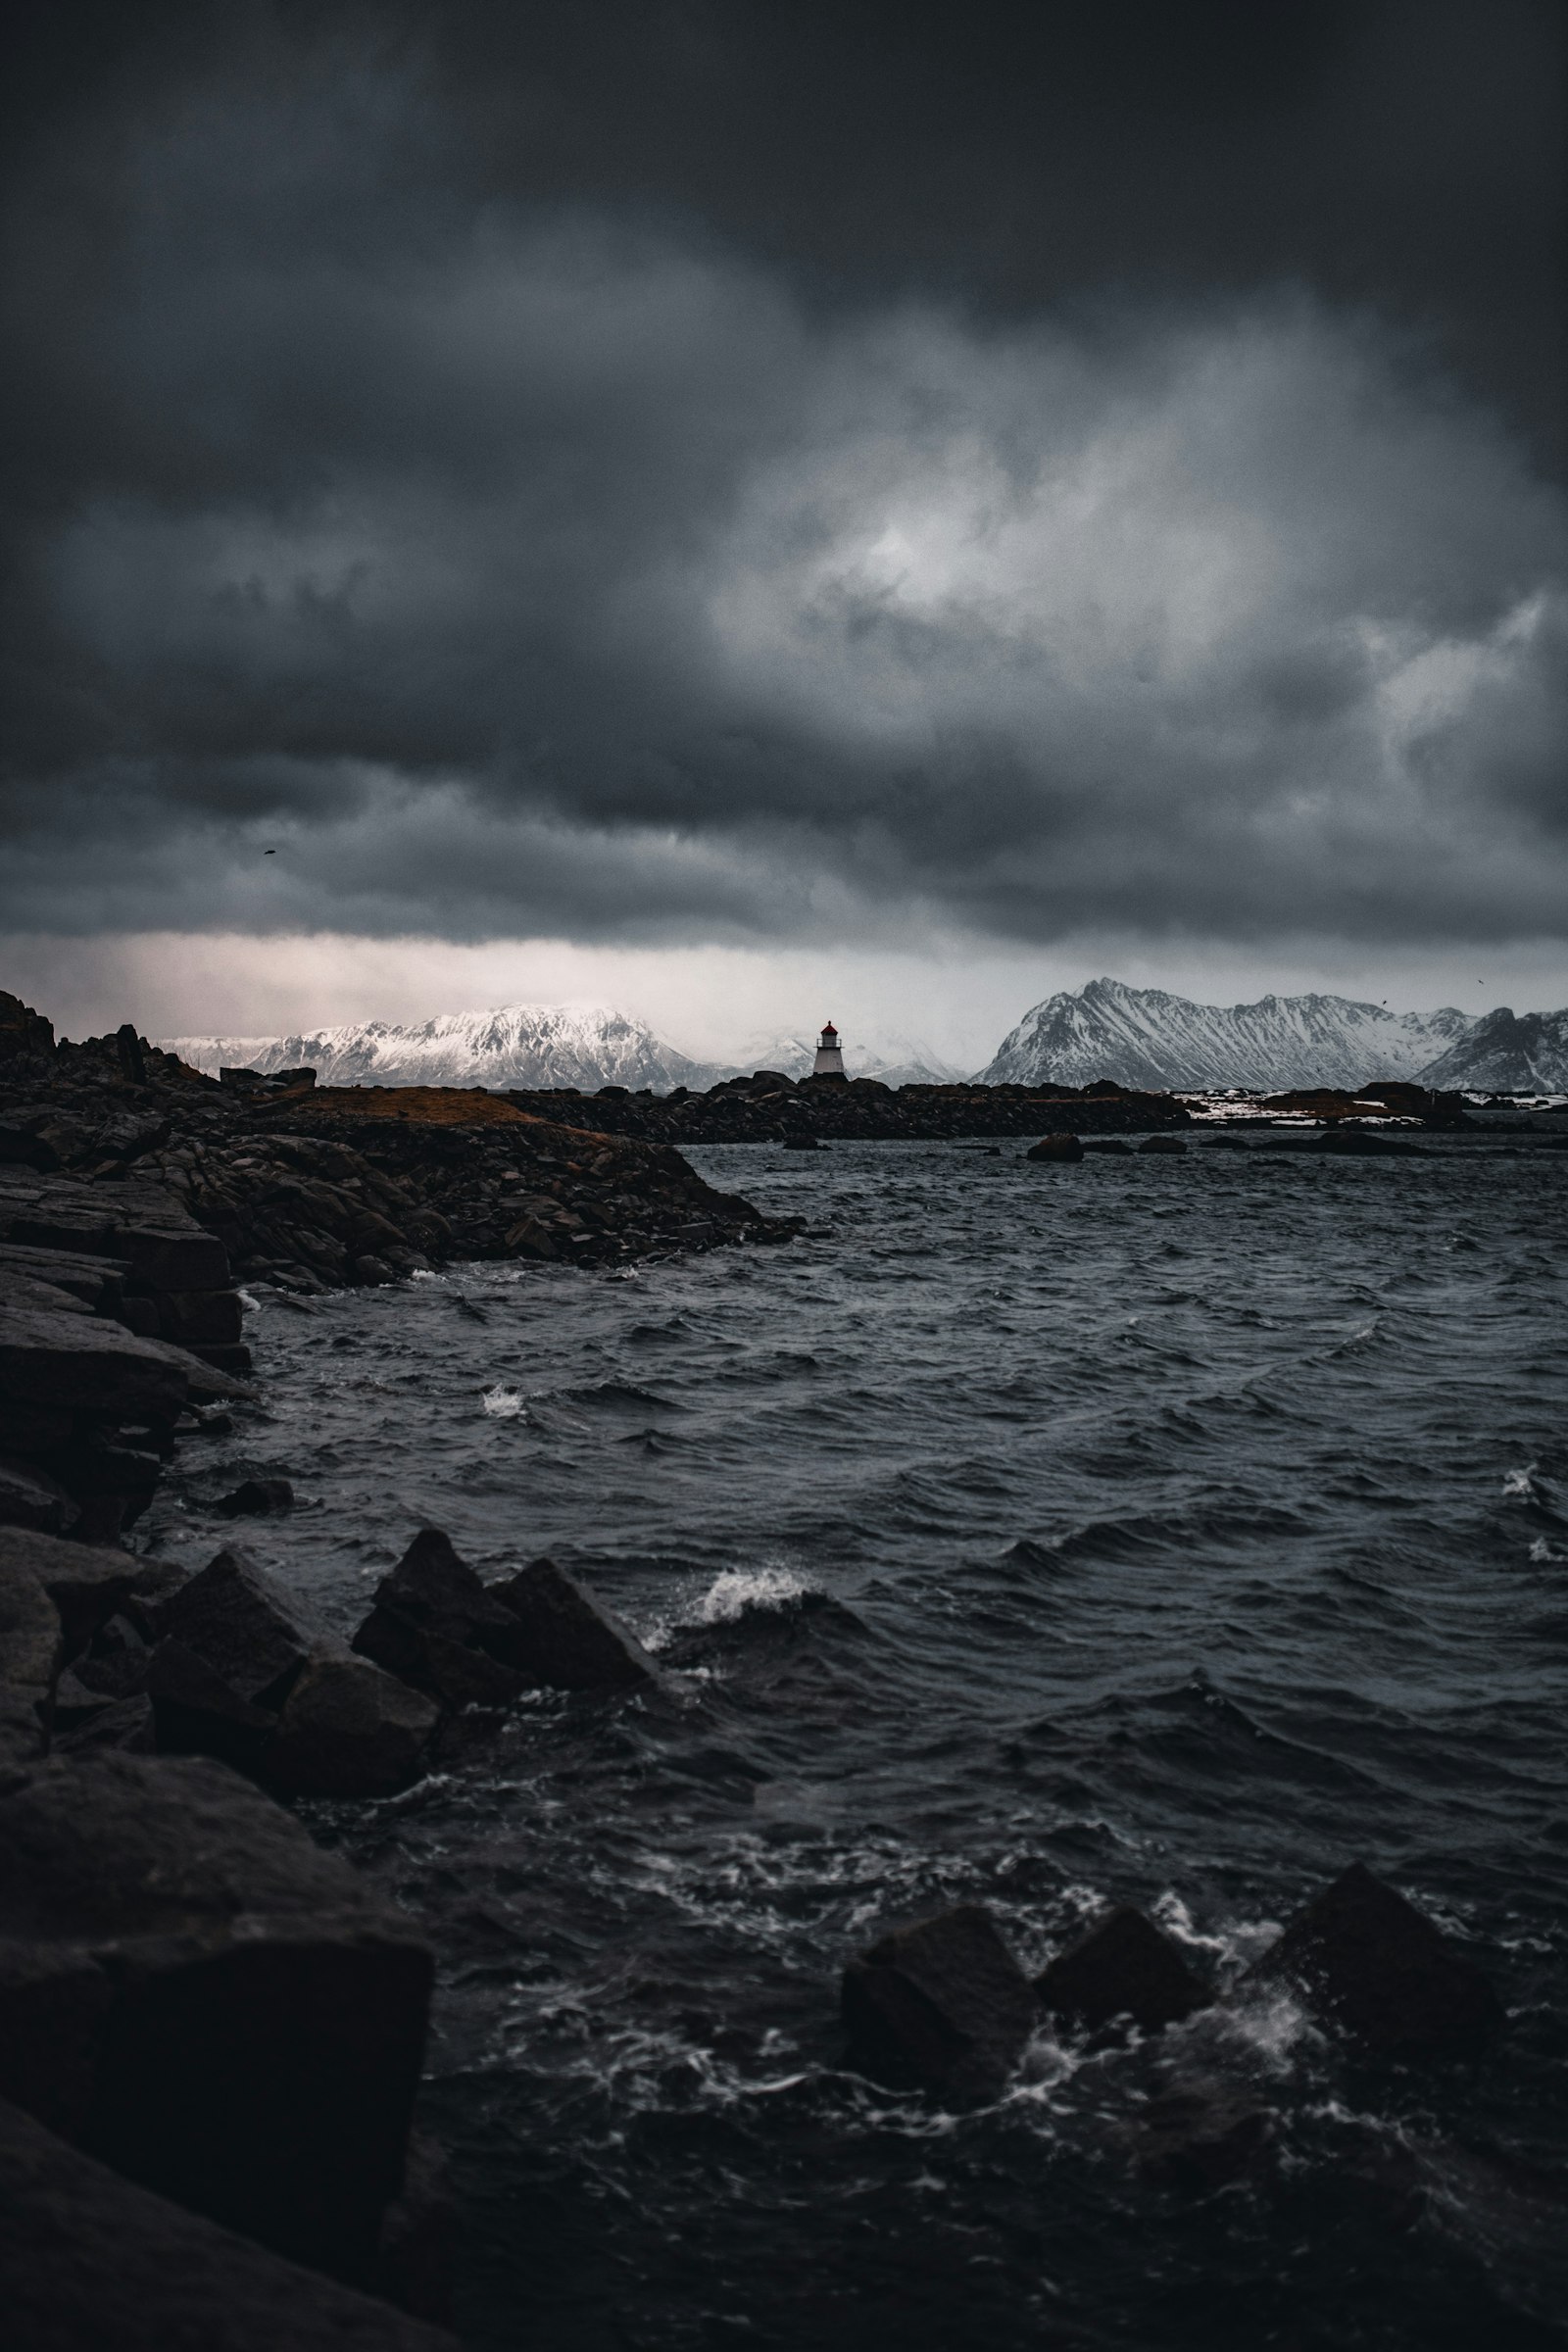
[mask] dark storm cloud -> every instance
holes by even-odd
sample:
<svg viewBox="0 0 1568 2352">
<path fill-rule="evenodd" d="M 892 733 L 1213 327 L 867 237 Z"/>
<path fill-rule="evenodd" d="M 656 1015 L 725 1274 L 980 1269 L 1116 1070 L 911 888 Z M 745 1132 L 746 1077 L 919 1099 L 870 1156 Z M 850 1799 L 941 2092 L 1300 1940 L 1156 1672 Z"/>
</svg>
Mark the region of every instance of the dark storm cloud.
<svg viewBox="0 0 1568 2352">
<path fill-rule="evenodd" d="M 1317 10 L 1259 52 L 1228 12 L 1244 65 L 1171 87 L 1158 38 L 1116 75 L 1080 43 L 1037 74 L 1038 139 L 997 74 L 951 75 L 946 127 L 932 119 L 941 45 L 856 52 L 861 16 L 822 29 L 814 85 L 771 11 L 737 50 L 728 12 L 443 12 L 394 41 L 392 12 L 294 39 L 286 19 L 156 16 L 156 37 L 98 83 L 70 83 L 25 150 L 14 206 L 26 360 L 18 433 L 7 919 L 31 928 L 298 927 L 628 937 L 795 935 L 952 922 L 1032 938 L 1080 922 L 1416 936 L 1553 929 L 1568 899 L 1562 821 L 1564 512 L 1518 440 L 1391 312 L 1426 313 L 1451 366 L 1509 296 L 1400 269 L 1402 211 L 1429 182 L 1439 256 L 1459 216 L 1431 170 L 1442 130 L 1460 189 L 1494 172 L 1486 219 L 1524 218 L 1537 150 L 1485 82 L 1469 117 L 1439 74 L 1430 144 L 1387 105 L 1415 20 L 1399 9 Z M 1353 188 L 1386 181 L 1395 217 L 1344 253 L 1308 217 L 1345 187 L 1301 142 L 1338 124 Z M 1522 329 L 1486 385 L 1528 419 L 1545 363 Z M 1501 9 L 1496 45 L 1516 65 L 1537 11 Z M 925 124 L 930 161 L 896 172 L 899 138 Z M 1466 51 L 1440 8 L 1428 48 Z M 1177 241 L 1153 228 L 1165 174 Z"/>
</svg>

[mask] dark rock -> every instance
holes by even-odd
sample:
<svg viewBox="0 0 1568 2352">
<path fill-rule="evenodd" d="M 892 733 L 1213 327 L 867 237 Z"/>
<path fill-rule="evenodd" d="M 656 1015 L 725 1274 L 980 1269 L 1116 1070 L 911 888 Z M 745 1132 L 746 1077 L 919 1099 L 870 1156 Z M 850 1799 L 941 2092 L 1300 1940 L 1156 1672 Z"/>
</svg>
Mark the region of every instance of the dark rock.
<svg viewBox="0 0 1568 2352">
<path fill-rule="evenodd" d="M 1084 1152 L 1113 1155 L 1132 1155 L 1134 1147 L 1120 1137 L 1097 1138 L 1084 1141 Z"/>
<path fill-rule="evenodd" d="M 1037 2015 L 1033 1989 L 983 1907 L 965 1904 L 890 1933 L 852 1960 L 843 1974 L 842 2014 L 853 2060 L 874 2075 L 913 2078 L 959 2096 L 988 2096 L 998 2091 L 1026 2044 Z"/>
<path fill-rule="evenodd" d="M 39 1309 L 56 1312 L 72 1312 L 91 1317 L 93 1308 L 74 1292 L 32 1275 L 20 1273 L 0 1263 L 0 1305 L 13 1309 Z"/>
<path fill-rule="evenodd" d="M 45 1533 L 0 1527 L 0 1596 L 30 1582 L 46 1594 L 59 1617 L 63 1658 L 75 1658 L 105 1622 L 124 1608 L 136 1606 L 135 1594 L 156 1586 L 167 1571 L 164 1563 L 141 1559 L 116 1548 L 65 1541 Z"/>
<path fill-rule="evenodd" d="M 526 1637 L 528 1665 L 532 1680 L 544 1686 L 578 1690 L 634 1689 L 658 1681 L 658 1667 L 629 1630 L 551 1560 L 541 1559 L 488 1590 L 522 1625 Z"/>
<path fill-rule="evenodd" d="M 533 1684 L 527 1629 L 460 1557 L 443 1532 L 426 1528 L 416 1537 L 401 1561 L 376 1587 L 371 1612 L 355 1636 L 352 1646 L 409 1685 L 448 1704 L 503 1704 Z"/>
<path fill-rule="evenodd" d="M 428 2135 L 416 2130 L 411 2134 L 402 2192 L 388 2208 L 382 2227 L 376 2279 L 376 2290 L 402 2310 L 425 2321 L 446 2323 L 451 2317 L 460 2236 L 460 2220 L 444 2149 Z"/>
<path fill-rule="evenodd" d="M 94 1955 L 73 1947 L 0 1935 L 0 2097 L 13 2100 L 51 2129 L 75 2136 L 87 2129 L 106 2024 L 113 1997 L 111 1979 Z M 13 1780 L 5 1795 L 24 1784 Z"/>
<path fill-rule="evenodd" d="M 1288 1982 L 1314 2011 L 1374 2055 L 1414 2057 L 1472 2048 L 1503 2022 L 1502 2006 L 1484 1974 L 1457 1955 L 1429 1919 L 1359 1863 L 1352 1865 L 1289 1925 L 1280 1938 L 1250 1973 L 1248 1982 Z"/>
<path fill-rule="evenodd" d="M 162 1612 L 162 1632 L 196 1654 L 234 1691 L 257 1707 L 278 1709 L 311 1653 L 328 1640 L 323 1625 L 308 1607 L 236 1546 L 222 1550 L 172 1596 Z"/>
<path fill-rule="evenodd" d="M 15 1777 L 40 1759 L 46 1742 L 37 1702 L 37 1694 L 0 1679 L 0 1790 L 14 1785 Z"/>
<path fill-rule="evenodd" d="M 1047 1136 L 1030 1148 L 1023 1157 L 1032 1162 L 1078 1162 L 1084 1157 L 1084 1148 L 1077 1136 L 1065 1132 Z"/>
<path fill-rule="evenodd" d="M 117 1613 L 101 1626 L 74 1669 L 77 1681 L 91 1693 L 113 1701 L 137 1694 L 144 1690 L 150 1650 L 137 1608 L 137 1617 Z"/>
<path fill-rule="evenodd" d="M 67 1535 L 80 1517 L 80 1506 L 53 1480 L 29 1464 L 0 1459 L 0 1524 L 61 1536 Z"/>
<path fill-rule="evenodd" d="M 0 2294 L 13 2352 L 457 2352 L 456 2339 L 372 2298 L 280 2258 L 121 2177 L 57 2136 L 16 2106 L 0 2105 Z"/>
<path fill-rule="evenodd" d="M 1174 1154 L 1186 1152 L 1187 1143 L 1180 1137 L 1164 1134 L 1155 1134 L 1146 1138 L 1137 1148 L 1139 1154 Z"/>
<path fill-rule="evenodd" d="M 156 1644 L 147 1661 L 144 1689 L 154 1708 L 159 1749 L 172 1754 L 213 1756 L 248 1773 L 255 1773 L 266 1741 L 276 1727 L 277 1713 L 252 1704 L 194 1650 L 178 1640 L 163 1639 Z"/>
<path fill-rule="evenodd" d="M 373 1253 L 357 1256 L 350 1263 L 350 1272 L 357 1283 L 364 1286 L 384 1286 L 397 1280 L 396 1271 L 386 1259 Z"/>
<path fill-rule="evenodd" d="M 1336 1126 L 1313 1138 L 1305 1148 L 1310 1151 L 1334 1156 L 1405 1156 L 1420 1155 L 1420 1147 L 1414 1143 L 1362 1128 Z"/>
<path fill-rule="evenodd" d="M 60 2023 L 54 2050 L 31 2050 L 29 2069 L 86 2067 L 90 2082 L 80 2133 L 84 2145 L 133 2179 L 298 2259 L 361 2279 L 373 2275 L 383 2211 L 401 2187 L 404 2152 L 422 2051 L 432 1965 L 418 1932 L 340 1860 L 317 1848 L 292 1817 L 217 1763 L 102 1754 L 41 1765 L 0 1800 L 0 1936 L 35 1946 L 37 1972 L 100 1967 L 110 1998 L 95 2021 L 78 2006 Z M 12 2046 L 6 2002 L 0 1996 L 0 2051 Z M 24 2097 L 25 2082 L 0 2081 L 0 2094 Z"/>
<path fill-rule="evenodd" d="M 352 1797 L 388 1795 L 410 1786 L 424 1771 L 426 1750 L 441 1714 L 437 1705 L 366 1658 L 335 1647 L 313 1655 L 291 1689 L 275 1732 L 261 1754 L 260 1769 L 270 1784 L 293 1794 Z"/>
<path fill-rule="evenodd" d="M 110 1322 L 65 1311 L 0 1308 L 0 1400 L 13 1398 L 28 1405 L 64 1404 L 67 1408 L 134 1421 L 176 1416 L 190 1386 L 176 1359 L 178 1354 L 159 1343 L 138 1339 Z"/>
<path fill-rule="evenodd" d="M 112 1315 L 121 1303 L 122 1278 L 129 1272 L 128 1263 L 80 1252 L 57 1250 L 6 1242 L 0 1244 L 0 1271 L 41 1282 L 72 1295 L 93 1311 Z"/>
<path fill-rule="evenodd" d="M 219 1513 L 226 1517 L 265 1515 L 293 1507 L 294 1495 L 290 1482 L 280 1477 L 246 1480 L 234 1491 L 220 1498 L 215 1506 Z"/>
<path fill-rule="evenodd" d="M 794 1151 L 815 1151 L 821 1148 L 816 1135 L 807 1132 L 787 1134 L 784 1138 L 784 1149 Z"/>
<path fill-rule="evenodd" d="M 237 1293 L 229 1289 L 195 1292 L 167 1292 L 157 1298 L 160 1335 L 185 1348 L 237 1345 L 242 1338 L 243 1308 Z"/>
<path fill-rule="evenodd" d="M 1177 1946 L 1135 1907 L 1119 1906 L 1055 1960 L 1035 1981 L 1041 2003 L 1055 2017 L 1103 2037 L 1116 2021 L 1129 2021 L 1145 2033 L 1155 2033 L 1208 2005 L 1214 1997 L 1189 1966 Z"/>
<path fill-rule="evenodd" d="M 1126 2141 L 1136 2173 L 1148 2182 L 1194 2197 L 1209 2194 L 1255 2170 L 1268 2153 L 1274 2137 L 1274 2118 L 1244 2093 L 1220 2083 L 1193 2082 L 1170 2088 L 1151 2100 Z"/>
<path fill-rule="evenodd" d="M 158 1746 L 155 1710 L 152 1700 L 143 1692 L 106 1703 L 74 1729 L 62 1735 L 57 1731 L 51 1742 L 51 1753 L 75 1755 L 101 1749 L 113 1749 L 133 1754 L 154 1754 Z"/>
</svg>

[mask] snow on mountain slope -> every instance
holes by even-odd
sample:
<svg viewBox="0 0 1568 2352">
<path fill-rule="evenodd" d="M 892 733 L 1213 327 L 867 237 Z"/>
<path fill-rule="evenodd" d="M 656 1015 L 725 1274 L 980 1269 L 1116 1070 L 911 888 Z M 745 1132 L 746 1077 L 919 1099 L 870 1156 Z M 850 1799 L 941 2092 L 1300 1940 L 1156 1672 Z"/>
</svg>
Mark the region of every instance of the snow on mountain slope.
<svg viewBox="0 0 1568 2352">
<path fill-rule="evenodd" d="M 184 1038 L 168 1041 L 168 1049 L 195 1067 L 215 1074 L 220 1065 L 245 1066 L 264 1071 L 310 1065 L 322 1085 L 383 1085 L 480 1086 L 498 1090 L 573 1086 L 590 1089 L 609 1083 L 664 1091 L 677 1084 L 705 1086 L 712 1074 L 659 1039 L 646 1025 L 611 1007 L 572 1002 L 556 1005 L 520 1004 L 443 1015 L 416 1027 L 374 1021 L 281 1038 Z"/>
<path fill-rule="evenodd" d="M 1514 1014 L 1510 1008 L 1500 1007 L 1480 1019 L 1446 1052 L 1421 1071 L 1423 1082 L 1437 1088 L 1506 1093 L 1557 1093 L 1568 1091 L 1568 1008 L 1546 1013 Z"/>
<path fill-rule="evenodd" d="M 1048 999 L 1025 1014 L 980 1076 L 983 1082 L 1084 1085 L 1102 1079 L 1148 1089 L 1284 1088 L 1310 1086 L 1351 1086 L 1376 1077 L 1411 1079 L 1465 1039 L 1473 1023 L 1452 1007 L 1429 1014 L 1393 1014 L 1383 1006 L 1328 996 L 1265 997 L 1252 1004 L 1213 1007 L 1156 990 L 1138 990 L 1104 977 Z"/>
</svg>

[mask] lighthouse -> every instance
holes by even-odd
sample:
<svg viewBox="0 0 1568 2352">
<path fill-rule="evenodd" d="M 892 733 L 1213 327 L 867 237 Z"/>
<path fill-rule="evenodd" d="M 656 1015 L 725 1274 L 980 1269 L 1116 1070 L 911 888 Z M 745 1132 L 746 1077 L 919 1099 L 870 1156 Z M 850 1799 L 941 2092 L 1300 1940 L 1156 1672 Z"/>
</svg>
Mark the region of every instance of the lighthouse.
<svg viewBox="0 0 1568 2352">
<path fill-rule="evenodd" d="M 812 1071 L 812 1077 L 827 1075 L 845 1077 L 843 1057 L 839 1034 L 830 1020 L 822 1029 L 815 1053 Z"/>
</svg>

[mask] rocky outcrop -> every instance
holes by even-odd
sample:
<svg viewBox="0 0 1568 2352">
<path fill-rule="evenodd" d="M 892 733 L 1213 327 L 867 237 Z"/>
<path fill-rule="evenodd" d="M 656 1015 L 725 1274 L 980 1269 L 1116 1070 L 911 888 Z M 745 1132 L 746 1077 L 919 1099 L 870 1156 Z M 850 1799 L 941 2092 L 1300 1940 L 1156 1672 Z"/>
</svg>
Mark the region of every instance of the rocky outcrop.
<svg viewBox="0 0 1568 2352">
<path fill-rule="evenodd" d="M 573 1690 L 634 1690 L 657 1682 L 659 1669 L 634 1636 L 605 1607 L 549 1559 L 541 1559 L 488 1590 L 518 1621 L 524 1632 L 527 1671 L 535 1685 Z"/>
<path fill-rule="evenodd" d="M 1413 2058 L 1473 2049 L 1503 2023 L 1502 2006 L 1484 1974 L 1460 1956 L 1431 1920 L 1358 1862 L 1350 1867 L 1297 1917 L 1251 1972 L 1250 1983 L 1287 1983 L 1313 2011 L 1371 2055 Z"/>
<path fill-rule="evenodd" d="M 0 2091 L 133 2180 L 294 2258 L 356 2280 L 373 2277 L 381 2218 L 398 2191 L 425 2031 L 432 1959 L 417 1931 L 276 1806 L 218 1763 L 105 1755 L 37 1765 L 0 1798 L 0 1930 L 11 1963 L 0 1992 Z"/>
<path fill-rule="evenodd" d="M 1035 1992 L 986 1911 L 978 1905 L 962 1905 L 890 1932 L 850 1961 L 842 1980 L 841 2007 L 852 2062 L 876 2078 L 916 2081 L 960 2098 L 994 2096 L 1028 2042 L 1036 2018 Z"/>
<path fill-rule="evenodd" d="M 1071 1133 L 1057 1133 L 1046 1136 L 1034 1145 L 1024 1155 L 1029 1161 L 1051 1163 L 1074 1163 L 1082 1160 L 1085 1155 L 1083 1146 L 1076 1135 Z"/>
</svg>

